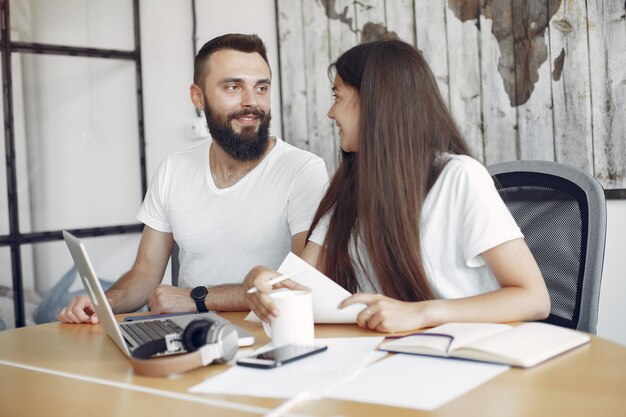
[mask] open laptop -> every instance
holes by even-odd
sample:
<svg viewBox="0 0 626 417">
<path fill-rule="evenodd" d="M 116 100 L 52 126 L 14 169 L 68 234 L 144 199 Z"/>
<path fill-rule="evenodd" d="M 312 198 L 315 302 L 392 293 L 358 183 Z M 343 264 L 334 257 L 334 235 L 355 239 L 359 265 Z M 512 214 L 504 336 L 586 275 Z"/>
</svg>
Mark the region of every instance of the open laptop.
<svg viewBox="0 0 626 417">
<path fill-rule="evenodd" d="M 127 356 L 131 357 L 131 352 L 139 346 L 151 340 L 159 339 L 170 333 L 181 333 L 189 322 L 196 319 L 207 318 L 220 323 L 227 323 L 233 325 L 229 321 L 212 312 L 196 314 L 192 313 L 177 315 L 168 315 L 162 318 L 154 318 L 143 320 L 136 320 L 126 323 L 117 322 L 82 242 L 76 237 L 67 231 L 63 231 L 64 238 L 79 273 L 82 282 L 91 300 L 100 322 L 109 336 Z M 253 335 L 240 327 L 232 325 L 237 329 L 239 337 L 239 346 L 251 346 L 255 340 Z"/>
</svg>

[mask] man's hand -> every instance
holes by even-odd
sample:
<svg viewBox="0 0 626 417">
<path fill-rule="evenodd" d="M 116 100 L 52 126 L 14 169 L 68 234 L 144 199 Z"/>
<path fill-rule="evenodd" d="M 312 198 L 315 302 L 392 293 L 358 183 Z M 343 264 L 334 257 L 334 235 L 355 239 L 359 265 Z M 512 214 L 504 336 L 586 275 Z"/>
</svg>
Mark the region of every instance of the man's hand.
<svg viewBox="0 0 626 417">
<path fill-rule="evenodd" d="M 79 295 L 79 296 L 72 298 L 65 307 L 60 310 L 56 317 L 59 321 L 67 323 L 86 323 L 97 324 L 99 320 L 93 308 L 91 301 L 87 295 Z"/>
<path fill-rule="evenodd" d="M 164 313 L 187 312 L 193 312 L 197 311 L 196 305 L 191 296 L 191 288 L 185 288 L 176 287 L 168 285 L 161 284 L 149 294 L 148 301 L 148 306 L 152 312 L 159 314 Z"/>
</svg>

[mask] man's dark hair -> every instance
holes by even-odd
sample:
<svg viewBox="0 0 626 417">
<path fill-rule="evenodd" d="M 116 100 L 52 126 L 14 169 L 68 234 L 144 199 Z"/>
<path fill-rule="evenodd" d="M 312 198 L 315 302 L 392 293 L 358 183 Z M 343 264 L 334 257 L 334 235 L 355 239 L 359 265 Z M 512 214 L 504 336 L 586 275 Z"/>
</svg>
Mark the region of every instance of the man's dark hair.
<svg viewBox="0 0 626 417">
<path fill-rule="evenodd" d="M 194 61 L 194 84 L 201 86 L 206 74 L 207 68 L 206 64 L 211 55 L 219 50 L 230 49 L 246 53 L 257 53 L 262 57 L 269 67 L 269 62 L 267 56 L 266 48 L 262 40 L 255 34 L 250 35 L 244 34 L 227 34 L 215 38 L 204 44 L 197 54 Z"/>
</svg>

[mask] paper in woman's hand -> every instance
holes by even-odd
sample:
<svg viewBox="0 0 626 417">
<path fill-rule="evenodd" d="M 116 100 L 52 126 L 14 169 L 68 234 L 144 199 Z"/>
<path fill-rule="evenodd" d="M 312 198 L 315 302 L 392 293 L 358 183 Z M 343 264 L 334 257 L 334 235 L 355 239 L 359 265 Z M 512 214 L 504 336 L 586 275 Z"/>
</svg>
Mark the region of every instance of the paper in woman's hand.
<svg viewBox="0 0 626 417">
<path fill-rule="evenodd" d="M 342 309 L 338 307 L 341 302 L 351 295 L 348 291 L 336 283 L 302 259 L 290 252 L 286 257 L 278 269 L 278 273 L 287 274 L 303 269 L 302 271 L 297 273 L 292 280 L 311 289 L 313 298 L 314 319 L 315 323 L 356 323 L 356 318 L 359 312 L 367 307 L 360 303 L 351 305 Z M 249 321 L 260 321 L 254 313 L 252 311 L 245 319 Z"/>
</svg>

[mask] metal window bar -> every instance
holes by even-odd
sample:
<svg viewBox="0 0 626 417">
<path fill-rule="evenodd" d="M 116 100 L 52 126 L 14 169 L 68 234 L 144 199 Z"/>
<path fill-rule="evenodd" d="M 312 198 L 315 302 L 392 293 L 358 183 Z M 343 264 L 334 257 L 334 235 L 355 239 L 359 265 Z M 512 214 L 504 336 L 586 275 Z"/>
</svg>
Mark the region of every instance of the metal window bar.
<svg viewBox="0 0 626 417">
<path fill-rule="evenodd" d="M 0 42 L 1 68 L 3 79 L 4 124 L 5 140 L 5 151 L 9 225 L 9 235 L 0 235 L 0 247 L 10 246 L 13 297 L 16 327 L 25 327 L 25 312 L 22 279 L 21 256 L 21 245 L 59 240 L 63 239 L 61 230 L 30 233 L 19 233 L 17 176 L 15 162 L 15 132 L 13 122 L 13 102 L 11 54 L 19 52 L 100 58 L 108 58 L 135 61 L 136 74 L 139 160 L 142 196 L 146 194 L 147 186 L 147 176 L 146 171 L 142 80 L 141 73 L 141 63 L 139 5 L 139 0 L 133 0 L 134 50 L 130 51 L 74 47 L 59 45 L 22 42 L 12 42 L 10 35 L 10 15 L 9 0 L 0 0 L 1 38 Z M 90 237 L 142 232 L 143 224 L 125 225 L 76 229 L 71 232 L 80 237 Z"/>
</svg>

